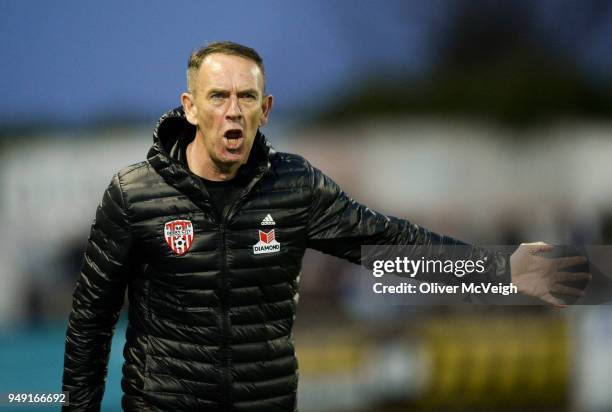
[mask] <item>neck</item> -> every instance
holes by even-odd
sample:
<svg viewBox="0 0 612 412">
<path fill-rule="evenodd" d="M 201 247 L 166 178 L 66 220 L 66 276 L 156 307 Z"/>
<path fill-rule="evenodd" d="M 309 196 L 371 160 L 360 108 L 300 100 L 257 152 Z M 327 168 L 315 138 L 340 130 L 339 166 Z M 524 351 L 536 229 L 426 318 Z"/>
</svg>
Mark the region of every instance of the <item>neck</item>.
<svg viewBox="0 0 612 412">
<path fill-rule="evenodd" d="M 186 155 L 188 167 L 191 172 L 202 178 L 213 181 L 225 181 L 233 179 L 236 175 L 241 165 L 239 164 L 219 164 L 213 161 L 208 154 L 203 144 L 203 137 L 198 130 L 193 141 L 189 143 L 186 149 Z"/>
</svg>

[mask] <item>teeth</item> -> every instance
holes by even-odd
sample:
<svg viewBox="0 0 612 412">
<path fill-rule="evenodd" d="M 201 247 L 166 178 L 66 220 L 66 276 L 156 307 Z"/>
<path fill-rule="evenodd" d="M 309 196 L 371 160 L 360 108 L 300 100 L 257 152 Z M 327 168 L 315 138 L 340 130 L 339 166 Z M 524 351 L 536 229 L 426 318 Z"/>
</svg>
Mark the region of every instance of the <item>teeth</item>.
<svg viewBox="0 0 612 412">
<path fill-rule="evenodd" d="M 225 143 L 227 148 L 231 150 L 236 149 L 241 145 L 241 140 L 234 138 L 234 139 L 226 137 L 225 138 Z"/>
</svg>

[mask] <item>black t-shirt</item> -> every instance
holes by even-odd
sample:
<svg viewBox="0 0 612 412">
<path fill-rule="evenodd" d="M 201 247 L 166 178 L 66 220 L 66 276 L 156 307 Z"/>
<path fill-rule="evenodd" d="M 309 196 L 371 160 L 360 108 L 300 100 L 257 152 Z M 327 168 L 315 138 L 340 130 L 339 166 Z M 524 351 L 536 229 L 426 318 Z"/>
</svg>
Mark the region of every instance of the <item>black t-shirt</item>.
<svg viewBox="0 0 612 412">
<path fill-rule="evenodd" d="M 249 180 L 246 173 L 242 173 L 241 169 L 233 179 L 226 181 L 212 181 L 199 177 L 211 197 L 212 205 L 218 217 L 222 218 L 228 213 L 230 208 L 238 199 L 247 185 Z M 187 146 L 191 141 L 180 140 L 180 151 L 179 158 L 188 168 L 186 150 Z M 240 169 L 250 167 L 251 161 L 250 158 L 246 165 L 242 165 Z"/>
<path fill-rule="evenodd" d="M 237 200 L 246 185 L 243 181 L 246 180 L 236 177 L 228 181 L 211 181 L 200 177 L 200 179 L 205 185 L 207 191 L 210 195 L 213 207 L 219 217 L 223 217 L 228 213 L 230 208 Z"/>
</svg>

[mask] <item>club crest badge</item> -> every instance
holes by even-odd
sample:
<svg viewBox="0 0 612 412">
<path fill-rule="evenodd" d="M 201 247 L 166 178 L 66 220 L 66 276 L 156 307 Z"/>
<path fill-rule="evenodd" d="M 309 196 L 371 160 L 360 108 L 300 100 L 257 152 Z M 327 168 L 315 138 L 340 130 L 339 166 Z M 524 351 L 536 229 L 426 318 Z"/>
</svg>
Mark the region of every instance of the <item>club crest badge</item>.
<svg viewBox="0 0 612 412">
<path fill-rule="evenodd" d="M 280 252 L 280 243 L 276 240 L 275 235 L 275 229 L 266 232 L 259 230 L 259 241 L 253 246 L 253 250 L 254 254 L 262 254 Z"/>
<path fill-rule="evenodd" d="M 194 238 L 193 224 L 188 220 L 174 220 L 169 222 L 165 223 L 164 236 L 167 243 L 174 253 L 180 256 L 185 254 L 191 248 Z"/>
</svg>

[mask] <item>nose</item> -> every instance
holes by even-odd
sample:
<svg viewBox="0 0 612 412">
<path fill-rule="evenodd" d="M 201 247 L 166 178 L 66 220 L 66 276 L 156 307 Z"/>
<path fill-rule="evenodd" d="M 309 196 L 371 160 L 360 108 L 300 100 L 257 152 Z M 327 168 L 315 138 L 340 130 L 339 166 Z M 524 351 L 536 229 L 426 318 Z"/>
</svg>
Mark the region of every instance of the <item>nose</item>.
<svg viewBox="0 0 612 412">
<path fill-rule="evenodd" d="M 229 120 L 240 120 L 242 117 L 242 112 L 239 104 L 239 100 L 236 95 L 231 95 L 229 99 L 229 105 L 226 112 L 226 118 Z"/>
</svg>

